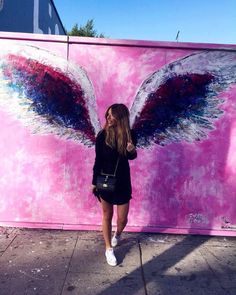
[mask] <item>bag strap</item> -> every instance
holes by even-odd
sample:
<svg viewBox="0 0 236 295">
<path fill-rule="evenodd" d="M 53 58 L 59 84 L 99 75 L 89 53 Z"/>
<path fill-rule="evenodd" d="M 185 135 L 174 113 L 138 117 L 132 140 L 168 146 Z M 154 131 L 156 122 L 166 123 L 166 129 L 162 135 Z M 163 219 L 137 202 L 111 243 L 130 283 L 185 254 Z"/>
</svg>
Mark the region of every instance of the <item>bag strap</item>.
<svg viewBox="0 0 236 295">
<path fill-rule="evenodd" d="M 120 155 L 117 160 L 116 165 L 114 172 L 114 174 L 110 174 L 104 173 L 101 171 L 101 175 L 104 175 L 111 176 L 115 177 L 116 175 L 117 170 L 120 158 Z"/>
<path fill-rule="evenodd" d="M 114 172 L 114 176 L 116 176 L 116 174 L 119 162 L 120 158 L 119 156 L 116 163 L 115 171 Z"/>
</svg>

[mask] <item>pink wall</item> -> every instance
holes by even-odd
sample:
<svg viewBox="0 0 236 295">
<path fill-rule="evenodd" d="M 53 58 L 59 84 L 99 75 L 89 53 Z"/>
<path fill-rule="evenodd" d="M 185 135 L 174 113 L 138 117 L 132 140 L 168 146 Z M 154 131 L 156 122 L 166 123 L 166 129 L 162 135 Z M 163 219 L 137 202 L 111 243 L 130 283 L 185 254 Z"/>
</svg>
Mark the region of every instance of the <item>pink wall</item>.
<svg viewBox="0 0 236 295">
<path fill-rule="evenodd" d="M 101 222 L 100 205 L 90 192 L 94 152 L 94 134 L 104 122 L 104 112 L 109 105 L 115 102 L 125 103 L 131 109 L 131 120 L 139 137 L 138 159 L 130 163 L 132 176 L 133 196 L 127 230 L 178 233 L 193 233 L 227 235 L 236 235 L 236 99 L 236 46 L 209 44 L 177 43 L 81 38 L 70 38 L 58 36 L 0 33 L 0 40 L 0 197 L 0 225 L 47 228 L 82 229 L 99 229 Z M 63 107 L 72 103 L 68 101 L 74 92 L 79 97 L 68 111 L 76 108 L 83 113 L 83 120 L 71 111 L 72 115 L 70 119 L 55 111 L 52 115 L 58 96 Z M 44 105 L 50 105 L 50 109 Z"/>
</svg>

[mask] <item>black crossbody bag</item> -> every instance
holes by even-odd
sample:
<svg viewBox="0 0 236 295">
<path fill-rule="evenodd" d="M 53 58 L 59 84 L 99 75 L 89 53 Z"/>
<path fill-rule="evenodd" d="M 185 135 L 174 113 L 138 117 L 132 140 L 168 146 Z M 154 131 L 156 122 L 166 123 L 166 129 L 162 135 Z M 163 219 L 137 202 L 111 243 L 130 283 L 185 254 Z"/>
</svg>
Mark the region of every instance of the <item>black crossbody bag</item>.
<svg viewBox="0 0 236 295">
<path fill-rule="evenodd" d="M 102 172 L 104 171 L 101 171 L 101 174 L 97 176 L 96 185 L 96 191 L 97 189 L 98 193 L 109 192 L 114 192 L 116 187 L 117 180 L 116 175 L 117 169 L 119 162 L 120 158 L 118 158 L 116 164 L 115 171 L 114 169 L 114 174 L 107 174 Z"/>
</svg>

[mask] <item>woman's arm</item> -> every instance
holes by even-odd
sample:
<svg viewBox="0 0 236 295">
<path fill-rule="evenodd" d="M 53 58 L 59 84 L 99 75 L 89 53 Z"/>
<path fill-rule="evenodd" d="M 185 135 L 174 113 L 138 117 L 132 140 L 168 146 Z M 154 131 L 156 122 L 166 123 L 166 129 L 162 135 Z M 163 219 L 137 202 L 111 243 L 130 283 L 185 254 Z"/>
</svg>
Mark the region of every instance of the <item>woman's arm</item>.
<svg viewBox="0 0 236 295">
<path fill-rule="evenodd" d="M 137 139 L 136 135 L 132 129 L 131 131 L 131 136 L 132 142 L 128 142 L 127 145 L 127 158 L 130 160 L 132 160 L 136 158 L 137 156 L 137 152 L 136 147 L 137 143 Z"/>
<path fill-rule="evenodd" d="M 96 181 L 97 177 L 100 173 L 102 168 L 102 157 L 103 139 L 103 134 L 101 131 L 97 136 L 96 140 L 95 149 L 95 162 L 93 168 L 93 172 L 92 185 L 96 186 Z"/>
</svg>

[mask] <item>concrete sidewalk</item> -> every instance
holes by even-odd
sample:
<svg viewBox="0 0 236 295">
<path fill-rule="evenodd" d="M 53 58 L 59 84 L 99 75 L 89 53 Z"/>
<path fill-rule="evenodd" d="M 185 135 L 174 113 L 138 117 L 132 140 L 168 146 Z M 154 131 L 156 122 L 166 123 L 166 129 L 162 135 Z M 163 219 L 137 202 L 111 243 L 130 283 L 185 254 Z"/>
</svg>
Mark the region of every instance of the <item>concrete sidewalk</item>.
<svg viewBox="0 0 236 295">
<path fill-rule="evenodd" d="M 236 238 L 222 237 L 171 235 L 162 234 L 124 233 L 121 245 L 115 249 L 119 265 L 115 267 L 107 266 L 104 255 L 104 246 L 101 232 L 68 231 L 6 228 L 0 228 L 0 295 L 65 295 L 69 294 L 84 295 L 159 295 L 190 295 L 236 295 Z"/>
</svg>

